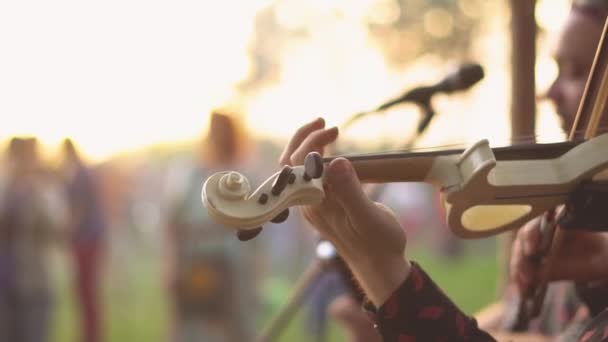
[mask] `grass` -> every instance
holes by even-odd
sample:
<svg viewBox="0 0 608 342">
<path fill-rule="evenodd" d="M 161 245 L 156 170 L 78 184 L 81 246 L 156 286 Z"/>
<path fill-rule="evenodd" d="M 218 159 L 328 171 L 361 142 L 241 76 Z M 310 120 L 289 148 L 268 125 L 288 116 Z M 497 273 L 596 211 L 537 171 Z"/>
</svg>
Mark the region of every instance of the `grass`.
<svg viewBox="0 0 608 342">
<path fill-rule="evenodd" d="M 168 316 L 168 307 L 163 292 L 160 270 L 156 262 L 143 257 L 136 260 L 115 260 L 105 268 L 106 276 L 103 284 L 104 334 L 107 341 L 166 341 Z M 57 258 L 56 297 L 56 313 L 54 317 L 53 342 L 77 342 L 79 336 L 78 329 L 79 325 L 77 308 L 73 295 L 68 261 L 62 256 Z"/>
<path fill-rule="evenodd" d="M 479 310 L 491 302 L 496 299 L 497 273 L 497 262 L 494 253 L 475 253 L 473 249 L 469 248 L 462 257 L 452 259 L 440 258 L 431 254 L 427 251 L 416 251 L 412 253 L 412 260 L 416 260 L 431 277 L 458 306 L 467 314 L 472 314 Z"/>
<path fill-rule="evenodd" d="M 106 268 L 104 284 L 105 333 L 107 342 L 140 341 L 152 342 L 157 341 L 167 341 L 169 317 L 167 303 L 162 282 L 159 258 L 149 249 L 130 250 L 126 248 L 112 258 Z M 451 259 L 441 258 L 427 250 L 419 248 L 408 252 L 412 259 L 417 261 L 452 299 L 467 313 L 471 314 L 491 302 L 495 298 L 496 278 L 497 271 L 493 245 L 486 242 L 481 246 L 475 243 L 468 244 L 464 256 Z M 71 289 L 68 264 L 66 256 L 58 256 L 56 260 L 56 310 L 53 323 L 53 340 L 57 342 L 76 342 L 78 337 L 78 321 Z M 275 282 L 265 296 L 265 310 L 257 318 L 256 323 L 261 329 L 276 312 L 289 294 L 292 283 L 280 280 Z M 305 332 L 304 311 L 300 310 L 281 336 L 280 341 L 298 342 L 312 340 Z M 343 341 L 343 336 L 337 327 L 330 324 L 328 342 Z"/>
</svg>

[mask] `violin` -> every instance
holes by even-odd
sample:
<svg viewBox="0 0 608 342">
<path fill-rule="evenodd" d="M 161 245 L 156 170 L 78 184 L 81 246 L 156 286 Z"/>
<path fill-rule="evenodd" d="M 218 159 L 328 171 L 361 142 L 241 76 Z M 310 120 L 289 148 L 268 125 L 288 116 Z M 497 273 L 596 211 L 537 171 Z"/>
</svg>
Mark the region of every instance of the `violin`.
<svg viewBox="0 0 608 342">
<path fill-rule="evenodd" d="M 433 152 L 377 154 L 347 156 L 361 181 L 370 183 L 387 182 L 427 182 L 440 191 L 446 208 L 447 222 L 453 232 L 462 238 L 482 238 L 520 227 L 524 223 L 548 210 L 566 202 L 567 198 L 582 181 L 593 179 L 596 174 L 608 167 L 608 133 L 586 141 L 516 146 L 491 149 L 487 140 L 482 140 L 465 150 L 453 150 Z M 205 181 L 202 190 L 202 200 L 211 217 L 226 226 L 241 230 L 255 230 L 268 221 L 281 222 L 287 218 L 289 207 L 300 205 L 315 205 L 323 202 L 323 166 L 335 157 L 323 158 L 317 153 L 310 153 L 303 166 L 284 166 L 282 170 L 274 174 L 253 191 L 247 178 L 238 172 L 226 171 L 214 174 Z"/>
</svg>

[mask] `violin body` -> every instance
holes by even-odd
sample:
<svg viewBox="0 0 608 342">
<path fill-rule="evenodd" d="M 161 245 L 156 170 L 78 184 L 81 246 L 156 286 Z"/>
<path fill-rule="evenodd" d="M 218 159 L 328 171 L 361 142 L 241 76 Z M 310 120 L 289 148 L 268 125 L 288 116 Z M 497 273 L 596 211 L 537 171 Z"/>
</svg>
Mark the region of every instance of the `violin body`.
<svg viewBox="0 0 608 342">
<path fill-rule="evenodd" d="M 592 180 L 594 176 L 608 167 L 608 133 L 578 144 L 559 156 L 546 159 L 498 160 L 486 140 L 480 141 L 461 153 L 444 155 L 434 157 L 413 155 L 409 158 L 359 159 L 353 158 L 351 162 L 361 181 L 370 183 L 419 181 L 430 183 L 442 193 L 442 198 L 446 207 L 448 225 L 456 235 L 465 238 L 481 238 L 519 227 L 526 222 L 548 210 L 566 202 L 568 197 L 582 180 Z M 283 171 L 275 173 L 253 192 L 246 177 L 235 172 L 221 172 L 213 175 L 203 184 L 202 195 L 203 203 L 212 218 L 229 227 L 241 230 L 254 229 L 273 219 L 292 206 L 321 204 L 324 197 L 322 173 L 316 178 L 308 177 L 304 166 L 297 166 L 289 169 L 292 182 L 283 186 L 277 192 L 276 185 Z"/>
<path fill-rule="evenodd" d="M 548 210 L 565 203 L 570 195 L 583 180 L 590 180 L 608 166 L 608 154 L 605 149 L 608 144 L 608 135 L 602 135 L 578 145 L 559 157 L 551 159 L 510 161 L 496 161 L 486 141 L 478 143 L 463 153 L 456 164 L 461 180 L 458 184 L 442 189 L 447 211 L 447 223 L 454 233 L 465 238 L 475 238 L 493 235 L 504 231 L 518 228 L 528 221 Z"/>
</svg>

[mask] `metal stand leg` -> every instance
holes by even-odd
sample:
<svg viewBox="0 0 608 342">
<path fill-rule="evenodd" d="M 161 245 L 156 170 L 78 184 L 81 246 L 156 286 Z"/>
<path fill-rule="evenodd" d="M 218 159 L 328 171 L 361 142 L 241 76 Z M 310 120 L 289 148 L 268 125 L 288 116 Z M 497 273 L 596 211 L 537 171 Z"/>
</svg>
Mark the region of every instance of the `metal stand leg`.
<svg viewBox="0 0 608 342">
<path fill-rule="evenodd" d="M 335 259 L 335 251 L 332 245 L 325 241 L 320 243 L 317 249 L 317 258 L 306 270 L 302 277 L 298 280 L 292 293 L 287 302 L 279 312 L 262 331 L 259 336 L 255 339 L 255 342 L 272 342 L 276 340 L 301 306 L 303 301 L 309 293 L 311 288 L 315 281 L 326 270 L 331 267 Z"/>
</svg>

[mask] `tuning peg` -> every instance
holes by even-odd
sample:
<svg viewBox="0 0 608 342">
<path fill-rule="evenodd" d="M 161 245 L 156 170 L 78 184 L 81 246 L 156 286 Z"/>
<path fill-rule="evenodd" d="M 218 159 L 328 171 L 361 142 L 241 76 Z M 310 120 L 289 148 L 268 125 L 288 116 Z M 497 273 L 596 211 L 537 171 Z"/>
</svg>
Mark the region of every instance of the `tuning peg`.
<svg viewBox="0 0 608 342">
<path fill-rule="evenodd" d="M 253 229 L 241 230 L 237 231 L 237 238 L 241 241 L 246 241 L 250 240 L 254 238 L 261 233 L 261 232 L 263 228 L 262 226 Z"/>
<path fill-rule="evenodd" d="M 292 173 L 291 173 L 288 178 L 288 184 L 294 184 L 296 180 L 296 175 Z"/>
<path fill-rule="evenodd" d="M 271 193 L 272 195 L 277 196 L 281 194 L 281 193 L 286 187 L 289 182 L 289 176 L 292 174 L 293 170 L 290 166 L 286 165 L 282 168 L 282 169 L 279 175 L 274 181 L 272 185 Z"/>
<path fill-rule="evenodd" d="M 262 204 L 266 204 L 268 200 L 268 195 L 264 193 L 262 193 L 258 199 L 258 203 L 264 205 Z"/>
<path fill-rule="evenodd" d="M 304 163 L 304 168 L 305 172 L 304 175 L 306 180 L 310 180 L 306 176 L 313 179 L 317 179 L 321 177 L 323 173 L 323 160 L 321 156 L 318 152 L 310 152 L 306 157 Z"/>
<path fill-rule="evenodd" d="M 280 213 L 272 219 L 271 218 L 270 222 L 275 223 L 281 223 L 285 221 L 288 218 L 289 214 L 289 208 L 286 208 Z"/>
</svg>

